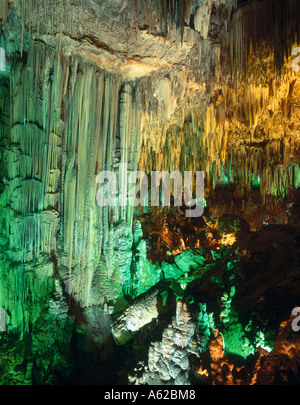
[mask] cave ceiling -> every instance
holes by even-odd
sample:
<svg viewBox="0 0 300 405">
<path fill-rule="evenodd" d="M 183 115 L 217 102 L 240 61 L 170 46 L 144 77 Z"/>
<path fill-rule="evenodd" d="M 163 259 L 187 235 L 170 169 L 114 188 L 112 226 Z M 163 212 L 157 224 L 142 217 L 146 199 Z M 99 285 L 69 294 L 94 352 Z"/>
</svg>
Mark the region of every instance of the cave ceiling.
<svg viewBox="0 0 300 405">
<path fill-rule="evenodd" d="M 230 385 L 299 384 L 299 335 L 290 326 L 299 308 L 300 225 L 300 5 L 298 0 L 140 0 L 0 0 L 0 296 L 1 322 L 0 384 L 56 384 L 207 385 Z M 99 206 L 99 172 L 111 171 L 123 185 L 127 180 L 123 165 L 130 171 L 174 173 L 203 172 L 203 215 L 192 219 L 183 214 L 188 206 L 131 206 L 120 192 L 120 204 Z M 172 202 L 175 198 L 175 186 L 171 190 Z"/>
</svg>

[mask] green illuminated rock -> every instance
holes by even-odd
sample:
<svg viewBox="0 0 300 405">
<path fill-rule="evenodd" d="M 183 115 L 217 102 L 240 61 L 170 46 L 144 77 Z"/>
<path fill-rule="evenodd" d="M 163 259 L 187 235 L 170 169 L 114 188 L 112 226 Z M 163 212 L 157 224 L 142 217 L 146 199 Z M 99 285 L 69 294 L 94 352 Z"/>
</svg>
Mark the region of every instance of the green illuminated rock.
<svg viewBox="0 0 300 405">
<path fill-rule="evenodd" d="M 135 367 L 134 361 L 142 359 L 144 364 L 132 378 L 134 383 L 189 384 L 192 374 L 197 382 L 199 366 L 217 329 L 224 338 L 225 355 L 242 358 L 245 363 L 258 348 L 272 350 L 280 321 L 287 320 L 298 296 L 299 198 L 300 177 L 299 158 L 299 81 L 290 57 L 295 38 L 300 38 L 297 0 L 285 2 L 220 0 L 135 1 L 1 0 L 0 5 L 0 55 L 6 55 L 6 71 L 0 72 L 0 308 L 4 309 L 6 330 L 0 333 L 0 384 L 58 384 L 87 381 L 93 375 L 97 384 L 111 378 L 116 385 L 123 383 Z M 149 224 L 141 220 L 150 207 L 133 207 L 121 190 L 128 180 L 126 173 L 118 179 L 119 186 L 102 207 L 99 203 L 99 172 L 110 171 L 117 175 L 122 164 L 127 164 L 128 171 L 205 171 L 205 197 L 205 215 L 193 221 L 183 218 L 181 207 L 168 210 L 168 221 L 160 214 Z M 283 228 L 271 228 L 269 235 L 259 231 L 266 215 Z"/>
</svg>

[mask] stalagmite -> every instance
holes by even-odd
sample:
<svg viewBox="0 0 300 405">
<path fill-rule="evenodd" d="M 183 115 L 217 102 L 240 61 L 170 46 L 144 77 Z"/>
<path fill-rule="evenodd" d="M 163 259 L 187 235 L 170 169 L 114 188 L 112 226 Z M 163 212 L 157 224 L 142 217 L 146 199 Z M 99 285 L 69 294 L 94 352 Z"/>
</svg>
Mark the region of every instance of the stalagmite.
<svg viewBox="0 0 300 405">
<path fill-rule="evenodd" d="M 255 0 L 247 2 L 234 0 L 116 0 L 102 1 L 36 0 L 0 0 L 0 308 L 6 316 L 6 335 L 0 333 L 0 370 L 9 370 L 0 380 L 6 383 L 26 381 L 45 384 L 66 380 L 67 369 L 78 375 L 70 365 L 96 350 L 97 376 L 124 359 L 126 350 L 135 352 L 128 364 L 143 356 L 143 365 L 128 379 L 135 384 L 187 384 L 205 377 L 219 383 L 249 380 L 228 360 L 222 342 L 237 354 L 255 350 L 258 328 L 260 343 L 269 340 L 268 321 L 255 319 L 261 307 L 266 314 L 272 298 L 281 301 L 265 284 L 276 279 L 289 297 L 296 297 L 294 252 L 299 243 L 299 129 L 300 82 L 297 66 L 300 32 L 300 1 Z M 182 174 L 201 171 L 205 173 L 204 216 L 186 219 L 184 207 L 131 206 L 128 193 L 121 193 L 130 173 L 142 170 L 149 178 L 152 171 Z M 101 206 L 97 197 L 103 184 L 98 182 L 102 171 L 115 176 L 118 187 L 108 194 L 107 205 Z M 238 310 L 246 307 L 250 300 L 249 325 L 241 325 Z M 248 349 L 243 348 L 246 326 L 252 341 Z M 249 294 L 246 281 L 259 286 L 253 295 Z M 124 381 L 124 376 L 113 371 L 116 384 Z M 236 289 L 237 295 L 229 303 L 228 294 Z M 288 266 L 279 260 L 286 250 Z M 15 364 L 9 363 L 7 353 L 13 353 Z M 110 362 L 110 353 L 123 356 Z M 267 265 L 269 274 L 259 274 Z M 222 359 L 222 370 L 218 369 L 218 359 Z M 173 204 L 175 189 L 171 187 Z"/>
<path fill-rule="evenodd" d="M 114 315 L 111 328 L 112 334 L 117 344 L 122 345 L 126 344 L 130 340 L 144 327 L 157 319 L 158 315 L 162 315 L 171 311 L 174 306 L 174 300 L 172 291 L 170 288 L 170 283 L 162 281 L 155 286 L 157 287 L 151 289 L 138 297 L 121 312 Z M 169 295 L 168 303 L 163 303 L 163 294 Z"/>
<path fill-rule="evenodd" d="M 130 381 L 136 385 L 190 385 L 189 376 L 190 365 L 189 364 L 189 356 L 191 353 L 198 355 L 197 351 L 194 345 L 193 339 L 195 332 L 195 325 L 191 322 L 191 318 L 187 308 L 187 304 L 178 299 L 176 306 L 176 316 L 172 319 L 172 323 L 163 331 L 161 342 L 153 342 L 150 347 L 148 355 L 148 364 L 144 374 L 140 377 L 130 378 Z"/>
</svg>

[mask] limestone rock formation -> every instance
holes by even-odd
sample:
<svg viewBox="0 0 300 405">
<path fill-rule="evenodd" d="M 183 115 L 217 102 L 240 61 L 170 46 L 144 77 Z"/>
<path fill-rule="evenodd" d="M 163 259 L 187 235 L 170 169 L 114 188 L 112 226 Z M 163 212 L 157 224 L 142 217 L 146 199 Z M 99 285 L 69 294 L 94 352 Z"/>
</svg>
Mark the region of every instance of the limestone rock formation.
<svg viewBox="0 0 300 405">
<path fill-rule="evenodd" d="M 161 342 L 153 342 L 149 349 L 148 360 L 148 364 L 142 377 L 138 378 L 131 377 L 129 382 L 139 385 L 143 384 L 152 385 L 189 385 L 189 362 L 188 355 L 192 352 L 196 352 L 195 343 L 193 339 L 195 332 L 195 325 L 192 321 L 187 309 L 186 303 L 179 300 L 176 307 L 176 316 L 172 319 L 172 323 L 163 331 Z"/>
<path fill-rule="evenodd" d="M 164 385 L 207 384 L 286 384 L 299 382 L 298 334 L 289 328 L 291 310 L 299 305 L 300 147 L 299 127 L 300 78 L 299 74 L 300 10 L 299 0 L 141 0 L 0 0 L 0 307 L 5 315 L 5 331 L 0 331 L 0 384 L 11 384 L 119 383 Z M 200 218 L 186 218 L 185 207 L 167 206 L 134 206 L 123 188 L 130 183 L 128 177 L 134 171 L 144 172 L 149 178 L 152 171 L 167 172 L 203 171 L 206 179 L 203 200 L 204 212 Z M 101 174 L 109 170 L 119 186 L 107 195 L 107 204 L 101 205 Z M 175 187 L 171 186 L 171 202 L 175 197 Z"/>
</svg>

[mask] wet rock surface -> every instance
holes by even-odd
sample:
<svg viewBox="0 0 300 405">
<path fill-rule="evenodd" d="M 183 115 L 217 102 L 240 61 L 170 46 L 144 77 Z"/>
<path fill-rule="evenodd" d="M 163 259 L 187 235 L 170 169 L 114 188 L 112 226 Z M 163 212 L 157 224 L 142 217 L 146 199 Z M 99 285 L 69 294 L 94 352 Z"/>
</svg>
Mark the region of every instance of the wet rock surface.
<svg viewBox="0 0 300 405">
<path fill-rule="evenodd" d="M 235 0 L 159 1 L 153 0 L 57 1 L 5 0 L 0 3 L 0 43 L 6 54 L 6 71 L 0 73 L 0 306 L 5 312 L 6 331 L 0 332 L 0 384 L 39 384 L 232 385 L 299 384 L 299 333 L 292 329 L 292 309 L 299 307 L 300 259 L 300 168 L 299 122 L 300 80 L 292 50 L 300 40 L 298 0 L 239 2 Z M 204 214 L 198 218 L 186 218 L 184 208 L 131 207 L 119 188 L 109 199 L 117 199 L 120 204 L 99 207 L 99 171 L 111 170 L 120 184 L 126 183 L 126 173 L 119 171 L 124 163 L 130 171 L 205 171 Z"/>
</svg>

